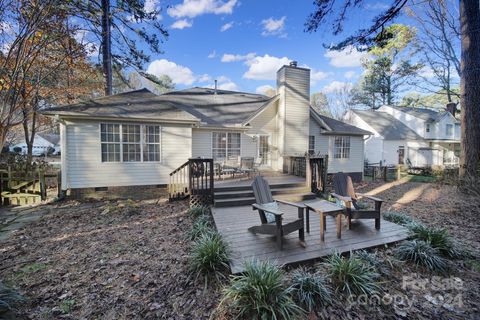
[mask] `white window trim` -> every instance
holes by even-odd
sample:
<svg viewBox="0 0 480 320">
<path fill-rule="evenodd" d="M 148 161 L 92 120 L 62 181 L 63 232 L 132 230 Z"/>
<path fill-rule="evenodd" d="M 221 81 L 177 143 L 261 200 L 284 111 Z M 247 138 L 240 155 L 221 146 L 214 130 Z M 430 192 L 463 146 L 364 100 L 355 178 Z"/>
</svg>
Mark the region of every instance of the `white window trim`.
<svg viewBox="0 0 480 320">
<path fill-rule="evenodd" d="M 350 136 L 333 136 L 333 158 L 336 159 L 350 159 L 351 153 L 351 140 Z M 342 144 L 340 148 L 340 157 L 337 158 L 336 155 L 336 146 L 335 141 L 337 138 L 341 138 L 342 140 Z M 348 153 L 348 157 L 345 156 L 344 148 L 345 149 L 347 149 L 345 141 L 346 138 L 350 139 L 349 140 Z"/>
<path fill-rule="evenodd" d="M 213 138 L 215 133 L 217 134 L 221 133 L 225 133 L 226 134 L 225 151 L 225 160 L 228 159 L 228 149 L 229 151 L 228 144 L 228 135 L 231 134 L 240 134 L 240 138 L 239 142 L 240 144 L 239 148 L 240 152 L 240 158 L 242 155 L 242 134 L 241 132 L 229 131 L 212 131 L 211 133 L 211 137 L 210 142 L 211 140 L 211 145 L 210 152 L 211 150 L 212 160 L 214 157 L 214 140 Z M 218 149 L 220 148 L 215 148 Z"/>
<path fill-rule="evenodd" d="M 308 147 L 308 151 L 309 155 L 311 150 L 313 155 L 316 153 L 315 147 L 316 143 L 316 139 L 315 135 L 309 135 Z M 313 149 L 310 149 L 310 138 L 312 138 L 313 136 Z"/>
<path fill-rule="evenodd" d="M 163 126 L 156 124 L 150 124 L 128 123 L 124 123 L 126 125 L 140 125 L 140 161 L 123 161 L 123 123 L 114 122 L 102 122 L 98 124 L 99 130 L 99 136 L 98 136 L 100 143 L 99 154 L 100 152 L 100 163 L 120 163 L 127 164 L 150 163 L 158 163 L 156 164 L 162 163 L 163 154 L 162 149 L 162 136 Z M 101 152 L 102 141 L 101 136 L 101 124 L 108 124 L 119 125 L 119 130 L 120 138 L 119 136 L 120 152 L 120 161 L 102 161 Z M 143 153 L 144 149 L 144 138 L 145 126 L 159 126 L 159 161 L 144 161 Z"/>
</svg>

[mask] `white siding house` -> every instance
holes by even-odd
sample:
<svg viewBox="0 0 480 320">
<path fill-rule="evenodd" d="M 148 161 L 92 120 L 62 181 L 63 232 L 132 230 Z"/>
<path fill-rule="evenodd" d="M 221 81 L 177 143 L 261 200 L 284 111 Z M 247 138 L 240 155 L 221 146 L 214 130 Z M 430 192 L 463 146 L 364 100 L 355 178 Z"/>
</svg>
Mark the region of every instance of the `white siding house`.
<svg viewBox="0 0 480 320">
<path fill-rule="evenodd" d="M 190 158 L 205 157 L 220 162 L 228 158 L 250 157 L 262 159 L 263 170 L 282 171 L 284 158 L 290 156 L 302 156 L 309 152 L 329 156 L 329 174 L 341 171 L 351 173 L 355 179 L 360 180 L 363 174 L 364 150 L 363 138 L 372 133 L 356 127 L 318 114 L 310 106 L 310 70 L 291 65 L 282 67 L 277 74 L 277 96 L 267 97 L 262 95 L 205 88 L 194 88 L 177 91 L 157 96 L 145 89 L 120 94 L 71 105 L 47 109 L 44 113 L 55 118 L 60 125 L 62 152 L 62 189 L 98 188 L 114 186 L 163 185 L 168 184 L 169 174 Z"/>
<path fill-rule="evenodd" d="M 363 129 L 370 131 L 374 134 L 365 140 L 365 159 L 371 163 L 380 163 L 388 165 L 407 164 L 407 159 L 415 166 L 441 166 L 458 164 L 458 159 L 460 144 L 460 126 L 459 122 L 452 113 L 454 106 L 450 106 L 448 111 L 439 111 L 431 109 L 383 106 L 376 110 L 350 110 L 344 117 L 344 121 Z"/>
</svg>

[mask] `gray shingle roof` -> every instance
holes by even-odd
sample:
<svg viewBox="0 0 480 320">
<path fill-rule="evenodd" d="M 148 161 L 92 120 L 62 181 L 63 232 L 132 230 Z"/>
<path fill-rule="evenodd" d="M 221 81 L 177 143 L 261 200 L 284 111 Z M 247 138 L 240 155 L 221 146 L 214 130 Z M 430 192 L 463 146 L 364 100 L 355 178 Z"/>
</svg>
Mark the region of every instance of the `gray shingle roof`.
<svg viewBox="0 0 480 320">
<path fill-rule="evenodd" d="M 180 109 L 189 113 L 200 119 L 204 124 L 213 126 L 226 125 L 238 125 L 244 122 L 274 99 L 263 95 L 223 90 L 217 90 L 217 94 L 214 94 L 214 89 L 194 87 L 194 88 L 167 93 L 158 97 L 159 100 L 172 102 Z"/>
<path fill-rule="evenodd" d="M 95 117 L 147 119 L 156 120 L 191 121 L 196 121 L 200 120 L 191 114 L 176 107 L 174 103 L 160 99 L 154 94 L 145 88 L 140 90 L 132 91 L 105 97 L 90 100 L 70 105 L 48 108 L 41 113 L 48 115 L 57 115 L 83 117 Z"/>
<path fill-rule="evenodd" d="M 429 122 L 433 122 L 436 121 L 442 117 L 447 111 L 438 111 L 426 108 L 403 107 L 393 106 L 391 107 L 416 117 Z"/>
<path fill-rule="evenodd" d="M 313 113 L 323 121 L 328 128 L 324 128 L 327 130 L 323 133 L 330 134 L 341 134 L 362 135 L 371 135 L 374 133 L 359 128 L 343 122 L 336 120 L 320 114 L 310 107 L 311 113 Z"/>
<path fill-rule="evenodd" d="M 351 110 L 360 117 L 366 122 L 386 140 L 405 140 L 403 139 L 413 140 L 422 139 L 419 135 L 400 121 L 395 118 L 387 113 L 379 111 L 363 110 Z"/>
</svg>

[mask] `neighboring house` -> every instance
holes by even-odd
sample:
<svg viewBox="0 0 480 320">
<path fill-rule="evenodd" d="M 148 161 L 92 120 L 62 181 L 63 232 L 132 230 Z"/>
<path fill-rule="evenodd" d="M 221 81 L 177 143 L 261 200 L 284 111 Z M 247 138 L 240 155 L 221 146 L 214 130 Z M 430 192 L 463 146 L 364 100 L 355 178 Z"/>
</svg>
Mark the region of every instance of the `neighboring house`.
<svg viewBox="0 0 480 320">
<path fill-rule="evenodd" d="M 373 132 L 374 134 L 365 140 L 365 158 L 370 163 L 382 163 L 388 165 L 406 164 L 408 158 L 414 166 L 441 166 L 458 165 L 460 149 L 460 122 L 455 117 L 455 106 L 451 104 L 444 111 L 422 108 L 383 106 L 376 110 L 350 110 L 344 117 L 345 121 L 360 128 Z"/>
<path fill-rule="evenodd" d="M 282 67 L 277 73 L 277 95 L 272 97 L 256 94 L 194 87 L 157 96 L 145 89 L 120 94 L 62 107 L 51 108 L 43 113 L 55 117 L 60 125 L 62 151 L 62 190 L 71 189 L 116 186 L 155 185 L 167 184 L 170 173 L 191 157 L 213 158 L 217 162 L 229 157 L 261 157 L 265 170 L 282 171 L 284 156 L 302 156 L 307 152 L 329 155 L 329 172 L 343 171 L 350 173 L 358 180 L 362 178 L 364 157 L 363 138 L 369 132 L 318 114 L 310 106 L 310 70 L 292 65 Z"/>
<path fill-rule="evenodd" d="M 45 155 L 51 149 L 53 154 L 60 154 L 61 149 L 60 148 L 60 135 L 56 134 L 39 133 L 35 135 L 34 142 L 32 149 L 32 155 L 37 156 Z M 25 154 L 27 153 L 27 144 L 24 142 L 12 143 L 9 148 L 11 152 L 16 152 L 20 147 L 20 153 Z"/>
</svg>

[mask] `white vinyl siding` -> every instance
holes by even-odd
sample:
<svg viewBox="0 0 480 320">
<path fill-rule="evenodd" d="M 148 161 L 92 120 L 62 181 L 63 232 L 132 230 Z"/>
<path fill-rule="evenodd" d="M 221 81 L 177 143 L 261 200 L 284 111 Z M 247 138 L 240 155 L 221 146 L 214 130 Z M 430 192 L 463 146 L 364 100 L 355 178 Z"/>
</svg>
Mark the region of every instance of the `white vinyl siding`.
<svg viewBox="0 0 480 320">
<path fill-rule="evenodd" d="M 68 170 L 64 188 L 80 188 L 99 187 L 167 184 L 170 173 L 192 156 L 192 129 L 189 125 L 167 124 L 158 124 L 161 136 L 159 162 L 102 162 L 100 135 L 100 123 L 96 121 L 81 120 L 83 121 L 67 121 L 66 126 L 66 142 L 65 147 L 62 151 L 62 164 Z M 157 124 L 147 124 L 155 126 Z"/>
</svg>

